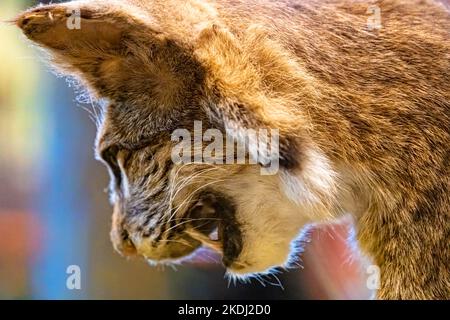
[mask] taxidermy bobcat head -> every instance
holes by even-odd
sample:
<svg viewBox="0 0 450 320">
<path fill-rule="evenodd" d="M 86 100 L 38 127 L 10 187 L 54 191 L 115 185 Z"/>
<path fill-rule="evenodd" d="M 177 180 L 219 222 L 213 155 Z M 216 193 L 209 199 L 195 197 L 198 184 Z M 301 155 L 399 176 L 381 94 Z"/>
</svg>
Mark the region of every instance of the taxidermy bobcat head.
<svg viewBox="0 0 450 320">
<path fill-rule="evenodd" d="M 268 272 L 279 266 L 288 267 L 295 252 L 292 243 L 306 225 L 333 222 L 348 214 L 352 215 L 359 245 L 381 270 L 379 298 L 450 298 L 450 16 L 447 2 L 426 0 L 388 0 L 368 1 L 346 0 L 215 0 L 138 0 L 108 1 L 92 0 L 40 6 L 21 14 L 15 21 L 27 37 L 50 52 L 54 65 L 67 74 L 78 77 L 95 96 L 107 100 L 97 141 L 98 156 L 108 167 L 111 174 L 111 197 L 114 207 L 111 237 L 115 248 L 124 255 L 138 255 L 156 263 L 172 263 L 189 255 L 203 244 L 223 253 L 223 263 L 231 274 L 242 276 Z M 227 164 L 203 162 L 201 154 L 208 145 L 203 141 L 191 150 L 198 161 L 183 163 L 173 161 L 173 149 L 178 145 L 171 134 L 179 128 L 193 134 L 195 121 L 201 121 L 203 135 L 209 129 L 216 129 L 247 148 L 244 152 L 255 162 Z M 245 137 L 247 130 L 277 130 L 279 170 L 273 174 L 262 174 L 260 169 L 270 165 L 272 158 L 258 158 L 258 141 Z"/>
</svg>

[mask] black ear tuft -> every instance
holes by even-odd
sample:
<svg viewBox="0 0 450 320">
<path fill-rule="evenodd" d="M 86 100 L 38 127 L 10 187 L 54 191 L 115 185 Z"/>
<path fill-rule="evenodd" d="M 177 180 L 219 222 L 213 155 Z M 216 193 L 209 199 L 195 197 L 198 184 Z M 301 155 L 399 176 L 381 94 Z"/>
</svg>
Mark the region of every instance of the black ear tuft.
<svg viewBox="0 0 450 320">
<path fill-rule="evenodd" d="M 298 138 L 295 138 L 288 135 L 280 135 L 279 149 L 280 147 L 279 154 L 280 158 L 279 163 L 281 167 L 287 170 L 293 170 L 300 169 L 301 164 L 300 159 L 302 155 L 300 148 L 300 141 L 298 141 Z"/>
</svg>

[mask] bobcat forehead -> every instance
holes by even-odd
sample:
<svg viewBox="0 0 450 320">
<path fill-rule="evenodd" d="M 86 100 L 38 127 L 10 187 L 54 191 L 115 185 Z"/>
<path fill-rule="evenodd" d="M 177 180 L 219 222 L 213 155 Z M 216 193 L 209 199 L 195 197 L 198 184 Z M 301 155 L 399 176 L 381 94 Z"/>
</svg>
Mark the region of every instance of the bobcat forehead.
<svg viewBox="0 0 450 320">
<path fill-rule="evenodd" d="M 228 272 L 238 277 L 270 272 L 275 267 L 289 267 L 296 258 L 292 243 L 307 225 L 336 221 L 346 214 L 353 215 L 359 245 L 381 269 L 379 298 L 449 298 L 450 171 L 449 163 L 450 145 L 450 18 L 448 0 L 379 0 L 368 3 L 355 0 L 266 1 L 256 0 L 186 0 L 135 0 L 113 1 L 87 0 L 31 8 L 15 20 L 27 37 L 51 53 L 54 65 L 67 74 L 78 77 L 95 96 L 106 100 L 97 140 L 98 156 L 110 170 L 112 201 L 114 205 L 111 238 L 116 249 L 123 255 L 139 255 L 154 263 L 174 263 L 193 254 L 198 247 L 207 246 L 222 253 Z M 235 143 L 245 146 L 245 153 L 259 162 L 222 165 L 203 162 L 181 163 L 172 160 L 177 141 L 172 141 L 174 129 L 195 131 L 195 121 L 202 122 L 202 130 L 215 129 Z M 246 136 L 249 129 L 256 131 L 277 129 L 279 171 L 274 175 L 261 175 L 261 170 L 273 156 L 261 153 L 260 140 Z M 193 159 L 203 159 L 206 141 L 190 149 Z"/>
</svg>

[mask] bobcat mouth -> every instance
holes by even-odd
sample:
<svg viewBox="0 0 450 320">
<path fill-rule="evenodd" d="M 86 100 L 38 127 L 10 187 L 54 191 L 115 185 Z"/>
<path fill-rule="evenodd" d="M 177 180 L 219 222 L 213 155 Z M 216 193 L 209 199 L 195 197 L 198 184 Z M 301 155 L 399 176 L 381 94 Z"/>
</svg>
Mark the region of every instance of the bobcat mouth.
<svg viewBox="0 0 450 320">
<path fill-rule="evenodd" d="M 203 193 L 200 197 L 196 204 L 191 209 L 189 215 L 193 222 L 191 228 L 185 231 L 188 235 L 197 240 L 201 241 L 204 245 L 222 253 L 222 262 L 225 267 L 230 267 L 236 261 L 242 250 L 242 235 L 240 226 L 235 217 L 235 207 L 232 201 L 222 195 L 215 193 Z"/>
</svg>

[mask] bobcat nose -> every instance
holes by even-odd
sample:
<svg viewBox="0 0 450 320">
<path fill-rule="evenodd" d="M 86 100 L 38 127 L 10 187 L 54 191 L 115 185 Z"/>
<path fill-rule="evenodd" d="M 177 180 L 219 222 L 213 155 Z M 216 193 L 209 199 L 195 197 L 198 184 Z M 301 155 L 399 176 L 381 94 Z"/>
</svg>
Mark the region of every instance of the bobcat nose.
<svg viewBox="0 0 450 320">
<path fill-rule="evenodd" d="M 123 256 L 129 256 L 127 257 L 135 256 L 137 255 L 137 251 L 135 246 L 132 240 L 129 236 L 128 232 L 124 229 L 119 230 L 115 228 L 113 228 L 111 232 L 111 239 L 115 249 Z"/>
<path fill-rule="evenodd" d="M 137 256 L 137 250 L 135 245 L 128 231 L 124 225 L 124 223 L 121 212 L 119 203 L 115 203 L 114 208 L 112 219 L 112 226 L 110 234 L 110 237 L 115 250 L 123 256 Z"/>
</svg>

